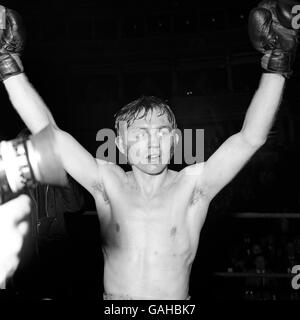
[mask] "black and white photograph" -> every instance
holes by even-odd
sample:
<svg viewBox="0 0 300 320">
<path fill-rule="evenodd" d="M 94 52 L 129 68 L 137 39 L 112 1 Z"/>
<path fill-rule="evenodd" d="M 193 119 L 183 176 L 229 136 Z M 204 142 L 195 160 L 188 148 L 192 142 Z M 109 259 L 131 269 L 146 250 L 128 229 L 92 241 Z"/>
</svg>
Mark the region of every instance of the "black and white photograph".
<svg viewBox="0 0 300 320">
<path fill-rule="evenodd" d="M 290 0 L 202 1 L 167 0 L 129 1 L 76 0 L 72 1 L 2 0 L 0 6 L 0 302 L 60 303 L 77 301 L 99 303 L 98 318 L 117 319 L 121 316 L 160 319 L 176 315 L 182 319 L 191 319 L 208 305 L 247 306 L 293 305 L 300 302 L 300 56 L 298 48 L 300 23 L 300 2 Z"/>
</svg>

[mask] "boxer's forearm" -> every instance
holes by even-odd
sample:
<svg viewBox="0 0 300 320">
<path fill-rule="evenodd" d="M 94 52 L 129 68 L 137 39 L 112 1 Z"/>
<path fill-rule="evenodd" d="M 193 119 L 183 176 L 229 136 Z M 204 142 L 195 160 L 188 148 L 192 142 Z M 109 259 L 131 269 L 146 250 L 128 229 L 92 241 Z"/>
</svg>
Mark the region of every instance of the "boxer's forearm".
<svg viewBox="0 0 300 320">
<path fill-rule="evenodd" d="M 29 129 L 33 134 L 38 132 L 50 123 L 56 126 L 55 122 L 49 110 L 42 99 L 37 92 L 33 87 L 29 81 L 24 73 L 23 73 L 13 76 L 4 81 L 3 82 L 13 106 L 24 122 Z"/>
<path fill-rule="evenodd" d="M 254 96 L 248 109 L 241 132 L 246 141 L 254 145 L 261 145 L 265 142 L 275 119 L 275 116 L 279 107 L 285 83 L 285 78 L 278 74 L 265 73 L 262 76 L 259 87 Z"/>
</svg>

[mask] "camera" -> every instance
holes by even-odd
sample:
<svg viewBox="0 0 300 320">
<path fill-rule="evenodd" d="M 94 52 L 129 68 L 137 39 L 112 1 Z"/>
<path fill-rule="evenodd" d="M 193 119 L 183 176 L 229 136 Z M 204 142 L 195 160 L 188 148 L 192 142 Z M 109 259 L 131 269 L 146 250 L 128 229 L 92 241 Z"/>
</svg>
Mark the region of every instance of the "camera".
<svg viewBox="0 0 300 320">
<path fill-rule="evenodd" d="M 62 186 L 67 185 L 67 177 L 57 150 L 57 146 L 55 142 L 55 135 L 52 127 L 49 125 L 36 134 L 26 137 L 18 137 L 13 140 L 0 142 L 0 204 L 4 203 L 14 198 L 26 188 L 33 188 L 38 184 L 48 184 Z"/>
</svg>

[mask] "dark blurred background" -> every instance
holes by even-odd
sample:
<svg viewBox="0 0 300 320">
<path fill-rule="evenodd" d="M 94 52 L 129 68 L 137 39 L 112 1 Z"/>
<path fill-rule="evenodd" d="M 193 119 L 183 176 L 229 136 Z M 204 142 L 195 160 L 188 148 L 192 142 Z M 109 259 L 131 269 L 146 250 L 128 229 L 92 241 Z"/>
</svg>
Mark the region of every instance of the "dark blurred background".
<svg viewBox="0 0 300 320">
<path fill-rule="evenodd" d="M 15 9 L 23 16 L 28 33 L 28 43 L 22 59 L 28 76 L 53 113 L 58 125 L 70 133 L 88 150 L 94 155 L 102 142 L 96 140 L 97 131 L 103 128 L 114 128 L 113 115 L 120 107 L 141 95 L 155 95 L 169 102 L 177 118 L 179 128 L 205 129 L 205 160 L 209 157 L 227 137 L 240 130 L 245 113 L 261 76 L 260 57 L 252 48 L 247 34 L 247 20 L 249 11 L 258 1 L 239 1 L 220 1 L 208 2 L 175 0 L 157 1 L 124 1 L 120 4 L 113 1 L 90 0 L 66 2 L 28 0 L 22 1 L 1 1 L 6 6 Z M 300 228 L 298 219 L 300 214 L 299 183 L 299 143 L 300 59 L 298 54 L 296 61 L 294 75 L 288 82 L 279 114 L 267 142 L 242 171 L 212 202 L 201 236 L 198 253 L 193 267 L 191 281 L 191 296 L 202 301 L 232 299 L 284 300 L 299 299 L 297 291 L 291 288 L 290 267 L 300 262 Z M 93 298 L 100 297 L 102 288 L 102 260 L 100 246 L 99 223 L 95 214 L 81 214 L 71 228 L 79 249 L 77 253 L 82 262 L 81 287 L 82 296 Z M 0 139 L 13 139 L 24 126 L 11 106 L 4 88 L 0 86 L 1 111 L 0 126 Z M 257 273 L 260 268 L 275 276 L 268 278 L 240 274 L 246 272 Z M 86 194 L 85 211 L 95 211 L 93 200 Z M 245 218 L 242 212 L 267 213 L 256 216 L 252 214 Z M 173 165 L 171 169 L 180 170 L 185 166 Z"/>
</svg>

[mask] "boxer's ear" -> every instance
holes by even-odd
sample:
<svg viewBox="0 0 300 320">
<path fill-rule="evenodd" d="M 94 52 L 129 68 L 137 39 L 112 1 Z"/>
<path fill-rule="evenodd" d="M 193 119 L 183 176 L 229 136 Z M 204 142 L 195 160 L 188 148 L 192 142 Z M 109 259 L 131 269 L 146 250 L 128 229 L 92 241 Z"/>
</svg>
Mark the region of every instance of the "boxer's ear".
<svg viewBox="0 0 300 320">
<path fill-rule="evenodd" d="M 117 146 L 117 147 L 121 153 L 125 155 L 127 154 L 126 151 L 126 145 L 124 139 L 121 135 L 118 135 L 115 139 L 115 143 Z"/>
<path fill-rule="evenodd" d="M 174 132 L 174 146 L 178 146 L 177 145 L 179 141 L 179 136 L 176 132 L 175 130 Z"/>
<path fill-rule="evenodd" d="M 119 129 L 117 133 L 117 137 L 115 139 L 115 143 L 117 146 L 120 152 L 126 156 L 127 154 L 127 137 L 128 135 L 127 130 L 128 130 L 126 121 L 120 121 L 118 125 Z"/>
<path fill-rule="evenodd" d="M 179 140 L 179 136 L 176 129 L 174 129 L 172 131 L 173 145 L 174 149 L 178 144 Z"/>
</svg>

